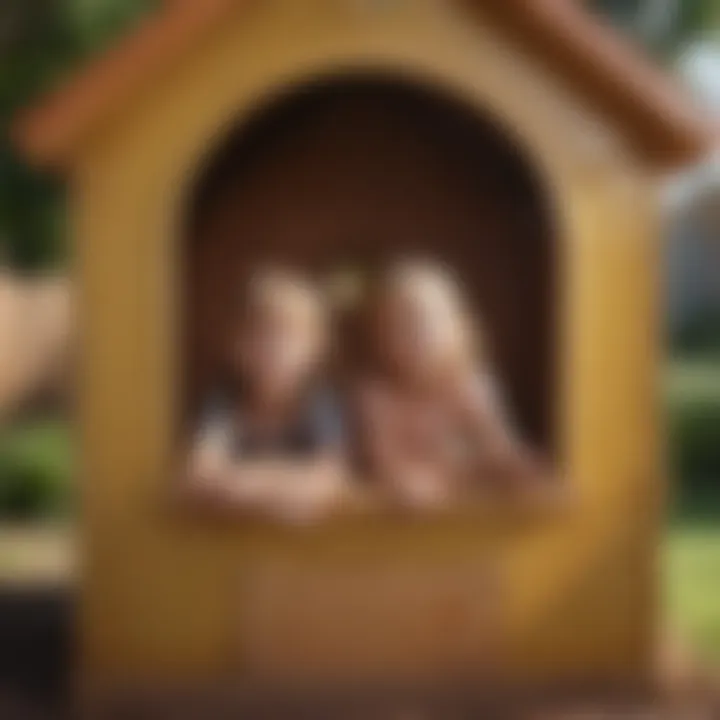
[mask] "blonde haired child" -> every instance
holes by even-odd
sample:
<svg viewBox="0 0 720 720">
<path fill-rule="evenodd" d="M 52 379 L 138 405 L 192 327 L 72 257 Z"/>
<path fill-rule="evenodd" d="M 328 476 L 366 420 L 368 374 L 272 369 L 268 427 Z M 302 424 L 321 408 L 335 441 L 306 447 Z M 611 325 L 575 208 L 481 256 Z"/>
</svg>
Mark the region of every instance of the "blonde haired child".
<svg viewBox="0 0 720 720">
<path fill-rule="evenodd" d="M 370 476 L 398 503 L 415 507 L 443 507 L 482 489 L 504 491 L 515 490 L 539 475 L 539 465 L 527 447 L 521 442 L 503 406 L 493 374 L 484 355 L 482 332 L 451 273 L 437 264 L 419 261 L 406 261 L 389 268 L 380 279 L 370 301 L 371 344 L 375 361 L 372 372 L 360 383 L 360 424 L 363 452 Z"/>
</svg>

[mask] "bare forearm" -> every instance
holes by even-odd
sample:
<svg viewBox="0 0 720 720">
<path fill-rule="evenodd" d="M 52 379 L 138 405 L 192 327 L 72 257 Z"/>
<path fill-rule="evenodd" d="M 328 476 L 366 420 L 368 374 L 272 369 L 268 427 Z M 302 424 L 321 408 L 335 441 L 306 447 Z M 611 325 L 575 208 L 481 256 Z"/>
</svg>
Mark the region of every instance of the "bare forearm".
<svg viewBox="0 0 720 720">
<path fill-rule="evenodd" d="M 387 457 L 385 462 L 375 468 L 376 481 L 380 484 L 382 491 L 390 496 L 391 501 L 406 507 L 432 509 L 446 505 L 452 494 L 453 480 L 440 464 L 399 456 Z"/>
<path fill-rule="evenodd" d="M 238 489 L 242 495 L 261 497 L 272 495 L 284 488 L 306 486 L 319 481 L 328 482 L 334 480 L 340 481 L 344 473 L 340 462 L 323 459 L 313 459 L 309 460 L 273 460 L 243 461 L 236 463 L 228 470 L 226 481 L 227 485 Z"/>
<path fill-rule="evenodd" d="M 266 515 L 294 520 L 302 520 L 320 513 L 338 501 L 341 497 L 347 474 L 343 462 L 334 458 L 318 458 L 306 460 L 276 460 L 244 461 L 234 464 L 226 477 L 222 494 L 226 504 L 232 507 L 249 509 Z"/>
</svg>

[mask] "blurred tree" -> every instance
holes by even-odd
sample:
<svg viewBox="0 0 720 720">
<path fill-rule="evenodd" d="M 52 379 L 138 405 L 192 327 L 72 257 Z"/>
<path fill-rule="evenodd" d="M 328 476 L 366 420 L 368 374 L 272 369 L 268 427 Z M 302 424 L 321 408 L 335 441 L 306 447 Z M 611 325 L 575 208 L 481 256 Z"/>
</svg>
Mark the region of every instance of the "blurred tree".
<svg viewBox="0 0 720 720">
<path fill-rule="evenodd" d="M 21 269 L 33 269 L 57 263 L 63 256 L 64 234 L 62 185 L 59 180 L 36 172 L 26 166 L 17 156 L 9 138 L 9 127 L 17 110 L 41 93 L 61 81 L 66 74 L 87 56 L 101 48 L 130 22 L 155 4 L 154 0 L 3 0 L 0 4 L 0 167 L 0 258 Z"/>
<path fill-rule="evenodd" d="M 591 0 L 590 5 L 598 12 L 610 18 L 612 22 L 627 30 L 632 36 L 638 39 L 654 53 L 666 59 L 672 60 L 689 43 L 713 31 L 717 31 L 720 26 L 720 3 L 716 0 Z"/>
</svg>

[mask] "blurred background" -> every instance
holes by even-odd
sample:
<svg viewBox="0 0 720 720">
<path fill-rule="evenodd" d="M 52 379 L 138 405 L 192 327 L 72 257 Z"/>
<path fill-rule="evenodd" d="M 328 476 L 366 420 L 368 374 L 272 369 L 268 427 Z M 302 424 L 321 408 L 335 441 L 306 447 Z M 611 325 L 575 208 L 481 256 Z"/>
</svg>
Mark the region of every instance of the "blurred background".
<svg viewBox="0 0 720 720">
<path fill-rule="evenodd" d="M 40 582 L 65 584 L 72 572 L 71 536 L 74 511 L 72 401 L 72 254 L 65 220 L 63 183 L 55 177 L 35 172 L 21 161 L 11 143 L 9 129 L 14 114 L 120 35 L 158 4 L 156 0 L 2 0 L 0 7 L 0 265 L 0 583 L 17 588 Z M 720 155 L 667 183 L 665 195 L 665 284 L 667 364 L 659 387 L 667 417 L 667 448 L 673 484 L 664 551 L 665 596 L 668 626 L 694 658 L 720 668 Z M 720 117 L 720 2 L 716 0 L 595 0 L 592 8 L 639 42 L 686 85 L 710 113 Z"/>
</svg>

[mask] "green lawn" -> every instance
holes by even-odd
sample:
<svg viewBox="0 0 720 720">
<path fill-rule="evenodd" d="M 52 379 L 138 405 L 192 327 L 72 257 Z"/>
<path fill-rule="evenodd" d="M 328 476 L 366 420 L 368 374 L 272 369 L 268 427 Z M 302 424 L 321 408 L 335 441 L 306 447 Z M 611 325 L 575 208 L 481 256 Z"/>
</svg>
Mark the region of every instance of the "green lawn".
<svg viewBox="0 0 720 720">
<path fill-rule="evenodd" d="M 696 527 L 688 526 L 671 528 L 668 537 L 665 564 L 665 580 L 666 605 L 671 623 L 686 637 L 701 656 L 716 666 L 720 666 L 720 523 L 716 523 L 715 527 L 707 526 Z"/>
<path fill-rule="evenodd" d="M 0 521 L 32 520 L 57 517 L 65 513 L 69 507 L 73 472 L 71 434 L 66 421 L 44 419 L 22 422 L 0 432 Z"/>
<path fill-rule="evenodd" d="M 670 403 L 693 402 L 702 400 L 720 402 L 720 358 L 716 359 L 704 359 L 696 361 L 678 361 L 670 365 L 667 372 L 665 382 Z"/>
<path fill-rule="evenodd" d="M 678 362 L 669 368 L 666 385 L 669 411 L 670 453 L 674 469 L 674 502 L 673 515 L 668 532 L 666 550 L 666 591 L 667 609 L 672 623 L 687 635 L 694 647 L 712 663 L 720 666 L 720 358 L 712 360 Z"/>
</svg>

